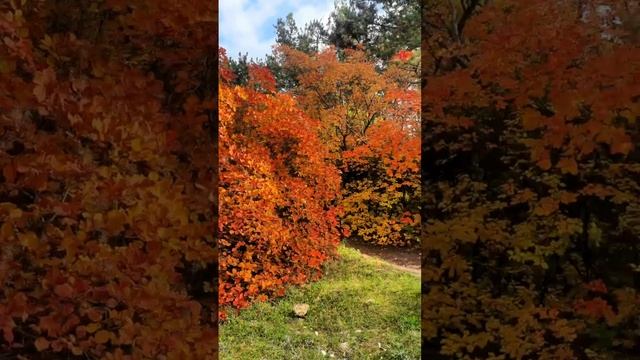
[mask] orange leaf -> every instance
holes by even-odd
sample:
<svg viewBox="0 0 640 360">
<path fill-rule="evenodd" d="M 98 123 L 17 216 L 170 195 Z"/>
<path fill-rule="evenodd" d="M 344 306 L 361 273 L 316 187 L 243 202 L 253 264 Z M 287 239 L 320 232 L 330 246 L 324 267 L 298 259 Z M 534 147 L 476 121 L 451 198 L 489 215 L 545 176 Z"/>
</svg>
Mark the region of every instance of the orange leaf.
<svg viewBox="0 0 640 360">
<path fill-rule="evenodd" d="M 108 342 L 110 340 L 112 333 L 105 330 L 101 330 L 97 332 L 94 337 L 95 341 L 99 344 L 103 344 Z"/>
<path fill-rule="evenodd" d="M 538 128 L 542 125 L 541 116 L 536 112 L 532 110 L 525 110 L 521 115 L 521 120 L 523 128 L 528 131 L 533 130 Z"/>
<path fill-rule="evenodd" d="M 549 152 L 547 150 L 543 150 L 540 154 L 539 158 L 535 160 L 537 160 L 537 164 L 541 169 L 545 170 L 549 170 L 551 167 L 551 161 Z"/>
<path fill-rule="evenodd" d="M 534 210 L 534 214 L 541 216 L 546 216 L 551 214 L 558 210 L 558 205 L 559 205 L 558 201 L 550 197 L 547 197 L 540 200 L 537 206 Z"/>
<path fill-rule="evenodd" d="M 59 285 L 56 285 L 54 289 L 55 294 L 61 297 L 66 298 L 70 298 L 72 297 L 74 293 L 73 289 L 71 285 L 67 283 Z"/>
<path fill-rule="evenodd" d="M 578 173 L 578 165 L 575 159 L 566 157 L 561 159 L 560 159 L 557 165 L 560 169 L 562 173 L 567 173 L 575 175 L 579 174 Z"/>
<path fill-rule="evenodd" d="M 616 141 L 612 144 L 611 151 L 614 154 L 619 154 L 626 155 L 633 149 L 633 145 L 631 142 L 625 141 Z"/>
<path fill-rule="evenodd" d="M 606 294 L 608 291 L 606 286 L 602 280 L 598 279 L 590 282 L 584 285 L 585 288 L 593 292 L 599 293 Z"/>
<path fill-rule="evenodd" d="M 50 344 L 48 340 L 43 337 L 38 337 L 35 341 L 34 346 L 35 344 L 36 349 L 41 352 L 41 351 L 45 350 L 50 347 L 49 346 Z"/>
</svg>

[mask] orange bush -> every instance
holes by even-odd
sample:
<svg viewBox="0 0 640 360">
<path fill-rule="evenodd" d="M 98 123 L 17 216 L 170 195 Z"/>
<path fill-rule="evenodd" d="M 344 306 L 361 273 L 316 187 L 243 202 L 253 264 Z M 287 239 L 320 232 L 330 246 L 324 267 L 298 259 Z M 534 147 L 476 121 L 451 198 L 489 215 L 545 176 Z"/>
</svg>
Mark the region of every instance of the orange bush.
<svg viewBox="0 0 640 360">
<path fill-rule="evenodd" d="M 342 192 L 343 197 L 340 203 L 343 209 L 342 226 L 351 237 L 382 245 L 417 245 L 420 240 L 420 226 L 419 203 L 421 190 L 419 178 L 420 138 L 409 134 L 396 122 L 386 120 L 375 124 L 368 133 L 367 141 L 361 145 L 343 153 L 344 188 Z"/>
<path fill-rule="evenodd" d="M 327 163 L 328 152 L 316 135 L 319 123 L 309 118 L 297 108 L 293 98 L 285 94 L 272 94 L 273 78 L 262 68 L 252 67 L 250 77 L 253 83 L 248 87 L 231 87 L 226 80 L 227 72 L 223 67 L 219 93 L 220 133 L 220 218 L 219 225 L 220 267 L 219 300 L 221 306 L 230 305 L 240 308 L 247 306 L 249 302 L 283 294 L 287 284 L 298 284 L 320 276 L 322 263 L 335 254 L 339 239 L 337 230 L 336 211 L 333 204 L 339 190 L 339 175 L 335 167 Z M 220 63 L 225 64 L 224 52 Z"/>
</svg>

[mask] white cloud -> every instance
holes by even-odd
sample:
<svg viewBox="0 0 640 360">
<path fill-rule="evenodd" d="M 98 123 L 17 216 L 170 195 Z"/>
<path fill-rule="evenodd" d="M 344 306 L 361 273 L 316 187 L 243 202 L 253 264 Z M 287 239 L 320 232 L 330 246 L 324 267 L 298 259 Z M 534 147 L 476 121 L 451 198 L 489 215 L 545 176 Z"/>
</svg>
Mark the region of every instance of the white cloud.
<svg viewBox="0 0 640 360">
<path fill-rule="evenodd" d="M 322 24 L 326 23 L 330 13 L 333 9 L 334 5 L 333 1 L 324 0 L 324 1 L 317 2 L 314 4 L 310 4 L 307 2 L 302 1 L 302 3 L 296 10 L 292 12 L 297 25 L 300 27 L 312 20 L 317 19 L 321 20 Z"/>
<path fill-rule="evenodd" d="M 290 12 L 292 12 L 297 25 L 301 26 L 313 19 L 320 19 L 325 23 L 333 7 L 334 0 L 315 0 L 311 1 L 297 0 L 220 0 L 219 24 L 220 34 L 220 45 L 226 49 L 229 56 L 237 57 L 238 53 L 248 53 L 249 58 L 262 58 L 271 51 L 271 47 L 275 42 L 275 31 L 273 27 L 278 17 L 283 18 Z"/>
</svg>

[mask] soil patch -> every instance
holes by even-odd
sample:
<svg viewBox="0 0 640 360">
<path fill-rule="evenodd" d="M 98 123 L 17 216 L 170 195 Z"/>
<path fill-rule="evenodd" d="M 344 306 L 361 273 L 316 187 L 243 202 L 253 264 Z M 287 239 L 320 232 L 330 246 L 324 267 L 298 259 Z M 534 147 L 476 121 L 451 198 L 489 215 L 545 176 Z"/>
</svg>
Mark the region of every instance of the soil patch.
<svg viewBox="0 0 640 360">
<path fill-rule="evenodd" d="M 419 275 L 421 271 L 421 253 L 419 247 L 406 248 L 387 246 L 381 246 L 360 241 L 354 240 L 344 240 L 344 244 L 349 247 L 357 249 L 363 254 L 368 256 L 377 258 L 389 263 L 394 267 L 404 271 Z"/>
</svg>

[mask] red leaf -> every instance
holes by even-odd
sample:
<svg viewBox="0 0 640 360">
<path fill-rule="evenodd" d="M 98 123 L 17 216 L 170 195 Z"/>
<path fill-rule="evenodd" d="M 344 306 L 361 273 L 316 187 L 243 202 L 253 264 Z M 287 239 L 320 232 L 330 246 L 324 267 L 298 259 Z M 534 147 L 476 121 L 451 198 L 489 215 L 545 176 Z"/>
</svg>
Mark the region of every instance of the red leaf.
<svg viewBox="0 0 640 360">
<path fill-rule="evenodd" d="M 67 283 L 63 283 L 65 284 L 56 285 L 54 289 L 55 294 L 61 297 L 66 298 L 70 298 L 74 295 L 74 291 L 72 286 Z"/>
</svg>

